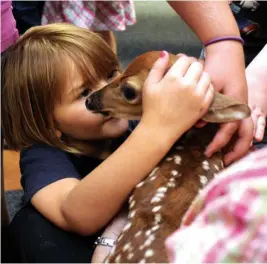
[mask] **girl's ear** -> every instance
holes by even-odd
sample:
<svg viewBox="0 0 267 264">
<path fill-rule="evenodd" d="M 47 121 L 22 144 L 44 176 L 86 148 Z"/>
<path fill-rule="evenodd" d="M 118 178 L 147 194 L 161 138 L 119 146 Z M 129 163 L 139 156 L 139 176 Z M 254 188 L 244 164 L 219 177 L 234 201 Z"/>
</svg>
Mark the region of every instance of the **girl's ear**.
<svg viewBox="0 0 267 264">
<path fill-rule="evenodd" d="M 55 132 L 57 137 L 60 139 L 62 135 L 62 132 L 60 130 L 56 129 Z"/>
</svg>

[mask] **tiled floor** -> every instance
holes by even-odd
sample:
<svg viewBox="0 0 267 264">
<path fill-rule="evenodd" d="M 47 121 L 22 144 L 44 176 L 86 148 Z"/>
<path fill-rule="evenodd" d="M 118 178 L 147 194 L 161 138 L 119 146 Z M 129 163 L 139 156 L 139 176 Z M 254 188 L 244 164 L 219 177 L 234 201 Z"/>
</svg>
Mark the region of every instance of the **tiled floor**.
<svg viewBox="0 0 267 264">
<path fill-rule="evenodd" d="M 3 164 L 4 182 L 4 186 L 5 190 L 14 190 L 23 189 L 21 188 L 20 179 L 19 158 L 19 153 L 14 151 L 8 150 L 4 150 L 3 153 Z"/>
</svg>

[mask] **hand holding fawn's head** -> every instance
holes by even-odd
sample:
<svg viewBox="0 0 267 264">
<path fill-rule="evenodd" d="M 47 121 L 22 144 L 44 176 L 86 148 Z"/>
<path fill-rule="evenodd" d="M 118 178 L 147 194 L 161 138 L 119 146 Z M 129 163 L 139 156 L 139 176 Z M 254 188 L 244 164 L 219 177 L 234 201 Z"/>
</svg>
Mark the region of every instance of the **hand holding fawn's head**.
<svg viewBox="0 0 267 264">
<path fill-rule="evenodd" d="M 160 51 L 152 51 L 143 54 L 135 59 L 122 74 L 102 89 L 92 94 L 86 101 L 86 105 L 89 110 L 122 118 L 133 119 L 139 119 L 142 115 L 142 90 L 145 81 L 153 65 L 160 55 Z M 213 101 L 207 112 L 202 118 L 204 120 L 208 122 L 217 123 L 227 122 L 231 121 L 244 119 L 250 115 L 250 110 L 248 106 L 222 94 L 215 92 Z M 178 57 L 172 54 L 169 54 L 170 58 L 169 63 L 169 69 L 178 58 Z M 193 57 L 192 60 L 196 60 Z"/>
</svg>

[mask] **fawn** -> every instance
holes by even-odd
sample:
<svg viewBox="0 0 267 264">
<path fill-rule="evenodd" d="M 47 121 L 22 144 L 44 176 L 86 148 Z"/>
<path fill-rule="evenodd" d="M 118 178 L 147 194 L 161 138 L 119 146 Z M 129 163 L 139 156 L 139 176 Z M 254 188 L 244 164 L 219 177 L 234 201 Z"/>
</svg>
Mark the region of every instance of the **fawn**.
<svg viewBox="0 0 267 264">
<path fill-rule="evenodd" d="M 177 141 L 166 156 L 151 173 L 144 180 L 137 184 L 129 199 L 129 208 L 128 221 L 117 241 L 116 245 L 107 259 L 107 262 L 141 263 L 152 262 L 169 262 L 164 244 L 165 239 L 181 225 L 183 216 L 198 193 L 224 166 L 222 150 L 208 159 L 203 152 L 214 136 L 218 128 L 218 124 L 211 124 L 240 120 L 250 116 L 250 110 L 248 106 L 224 95 L 215 92 L 213 101 L 207 113 L 201 119 L 211 123 L 200 129 L 192 128 Z M 86 100 L 86 107 L 92 111 L 116 117 L 131 119 L 139 119 L 142 114 L 142 88 L 145 80 L 153 64 L 161 56 L 159 51 L 150 51 L 136 58 L 123 73 L 102 89 L 95 92 Z M 179 58 L 174 55 L 170 54 L 170 66 Z"/>
</svg>

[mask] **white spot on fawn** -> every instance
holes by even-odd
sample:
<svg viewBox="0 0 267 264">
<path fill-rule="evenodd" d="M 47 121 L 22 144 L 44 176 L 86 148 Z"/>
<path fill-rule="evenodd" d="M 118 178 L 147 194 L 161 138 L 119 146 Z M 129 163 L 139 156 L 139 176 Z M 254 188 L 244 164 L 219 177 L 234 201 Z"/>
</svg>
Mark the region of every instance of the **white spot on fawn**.
<svg viewBox="0 0 267 264">
<path fill-rule="evenodd" d="M 167 190 L 167 188 L 165 187 L 161 187 L 157 189 L 157 192 L 161 193 L 161 192 L 165 193 Z"/>
<path fill-rule="evenodd" d="M 156 169 L 155 167 L 151 173 L 150 173 L 148 177 L 154 176 L 154 175 L 159 168 L 160 167 L 156 167 Z"/>
<path fill-rule="evenodd" d="M 219 171 L 219 167 L 215 164 L 214 165 L 215 169 L 218 171 Z"/>
<path fill-rule="evenodd" d="M 168 187 L 173 188 L 176 186 L 174 182 L 168 182 L 167 185 Z"/>
<path fill-rule="evenodd" d="M 202 185 L 202 186 L 206 185 L 208 181 L 207 177 L 203 175 L 199 175 L 200 181 Z"/>
<path fill-rule="evenodd" d="M 144 181 L 139 182 L 136 186 L 136 188 L 139 188 L 144 185 Z"/>
<path fill-rule="evenodd" d="M 132 223 L 130 222 L 128 223 L 127 223 L 123 229 L 123 231 L 126 231 L 131 227 Z"/>
<path fill-rule="evenodd" d="M 148 249 L 147 251 L 146 249 L 145 256 L 146 257 L 150 257 L 154 255 L 154 251 L 152 249 Z"/>
<path fill-rule="evenodd" d="M 151 204 L 160 202 L 161 200 L 162 199 L 158 196 L 157 195 L 153 196 L 151 200 Z"/>
<path fill-rule="evenodd" d="M 145 242 L 144 245 L 146 247 L 151 245 L 153 241 L 152 240 L 148 238 Z"/>
<path fill-rule="evenodd" d="M 122 238 L 123 236 L 123 234 L 121 234 L 118 239 L 117 241 L 119 242 Z"/>
<path fill-rule="evenodd" d="M 140 246 L 139 249 L 142 250 L 146 247 L 145 246 L 144 244 Z"/>
<path fill-rule="evenodd" d="M 121 255 L 119 255 L 115 258 L 115 262 L 119 262 L 121 258 Z"/>
<path fill-rule="evenodd" d="M 180 165 L 182 160 L 182 159 L 179 155 L 175 155 L 174 158 L 174 163 Z"/>
<path fill-rule="evenodd" d="M 156 225 L 152 227 L 151 230 L 154 231 L 158 230 L 160 227 L 159 225 Z"/>
<path fill-rule="evenodd" d="M 135 204 L 135 200 L 133 200 L 130 204 L 129 208 L 132 209 L 133 208 Z"/>
<path fill-rule="evenodd" d="M 147 262 L 144 260 L 146 259 L 141 259 L 138 263 L 142 264 Z"/>
<path fill-rule="evenodd" d="M 147 230 L 145 233 L 146 236 L 149 236 L 150 235 L 152 231 L 151 230 Z"/>
<path fill-rule="evenodd" d="M 154 195 L 160 198 L 162 198 L 166 195 L 164 193 L 160 192 L 161 193 L 158 192 Z"/>
<path fill-rule="evenodd" d="M 130 245 L 132 244 L 129 243 L 125 244 L 122 250 L 125 251 L 126 251 L 132 246 Z"/>
<path fill-rule="evenodd" d="M 133 218 L 135 216 L 136 212 L 136 210 L 134 210 L 129 213 L 129 218 Z"/>
<path fill-rule="evenodd" d="M 162 206 L 155 206 L 154 208 L 153 206 L 152 212 L 156 213 L 157 212 L 161 209 Z"/>
<path fill-rule="evenodd" d="M 202 166 L 204 170 L 209 170 L 210 168 L 208 161 L 207 162 L 206 160 L 202 162 Z"/>
<path fill-rule="evenodd" d="M 132 202 L 134 197 L 133 196 L 132 194 L 129 199 L 129 203 L 131 203 Z"/>
<path fill-rule="evenodd" d="M 174 158 L 171 157 L 168 157 L 164 160 L 169 161 L 170 161 Z"/>
<path fill-rule="evenodd" d="M 134 255 L 133 253 L 129 253 L 127 257 L 128 260 L 132 259 Z"/>
<path fill-rule="evenodd" d="M 140 231 L 138 231 L 135 235 L 135 237 L 139 237 L 142 233 L 141 229 Z"/>
<path fill-rule="evenodd" d="M 156 225 L 160 223 L 162 219 L 162 218 L 161 214 L 155 214 L 154 221 L 154 222 Z"/>
<path fill-rule="evenodd" d="M 152 176 L 150 179 L 150 181 L 154 181 L 152 180 L 156 179 L 156 176 Z"/>
<path fill-rule="evenodd" d="M 177 176 L 178 175 L 178 171 L 174 170 L 172 170 L 171 173 L 172 176 Z"/>
</svg>

